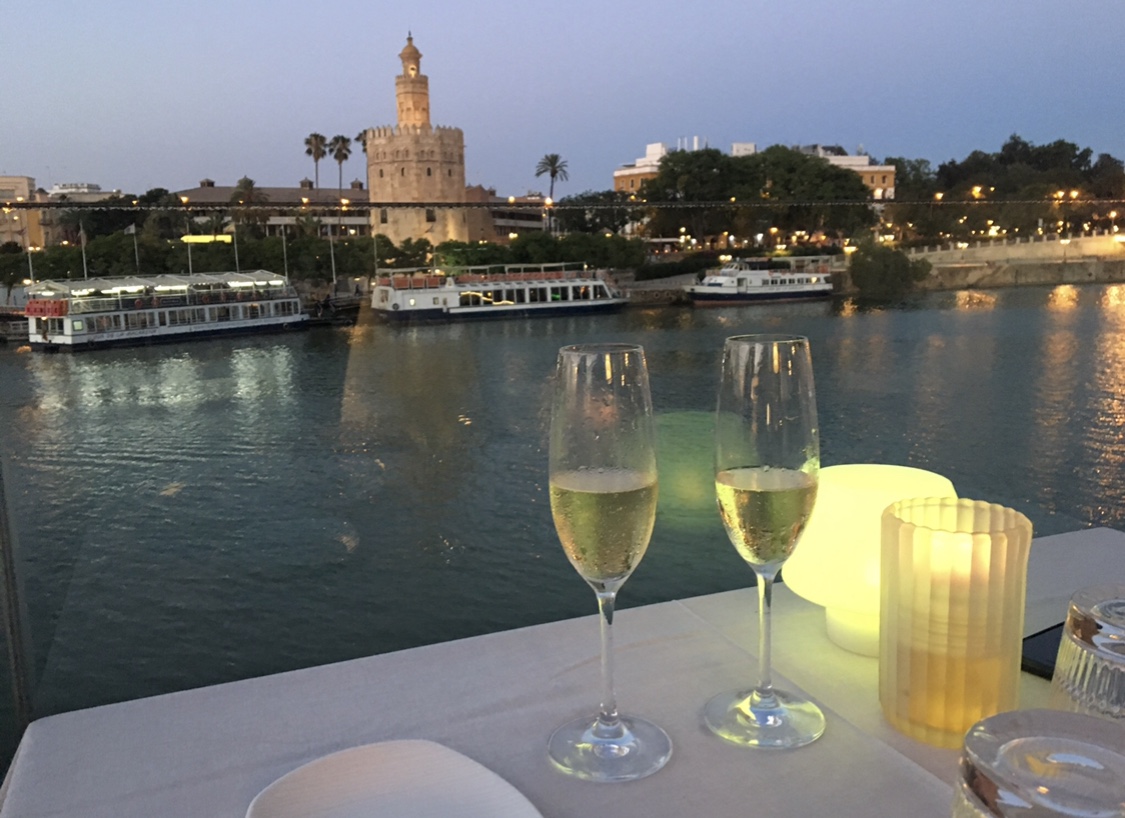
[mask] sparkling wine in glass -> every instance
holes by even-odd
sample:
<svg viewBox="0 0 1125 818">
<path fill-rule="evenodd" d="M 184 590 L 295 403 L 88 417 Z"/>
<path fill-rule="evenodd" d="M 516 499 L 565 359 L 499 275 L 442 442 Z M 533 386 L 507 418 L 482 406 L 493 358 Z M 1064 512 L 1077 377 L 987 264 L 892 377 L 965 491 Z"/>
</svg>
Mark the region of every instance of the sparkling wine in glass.
<svg viewBox="0 0 1125 818">
<path fill-rule="evenodd" d="M 783 335 L 749 335 L 728 338 L 724 347 L 716 421 L 715 464 L 717 501 L 726 532 L 735 548 L 756 573 L 759 596 L 759 682 L 754 688 L 718 694 L 704 706 L 704 720 L 711 730 L 729 742 L 749 747 L 794 748 L 814 741 L 824 732 L 825 718 L 815 704 L 772 687 L 770 660 L 770 609 L 773 581 L 795 547 L 812 511 L 817 492 L 819 465 L 819 436 L 811 359 L 807 338 Z"/>
<path fill-rule="evenodd" d="M 646 552 L 653 528 L 658 493 L 653 412 L 643 348 L 628 344 L 593 344 L 563 347 L 559 353 L 552 410 L 549 455 L 550 502 L 556 530 L 570 563 L 594 590 L 598 601 L 601 634 L 602 700 L 597 716 L 582 717 L 557 728 L 548 741 L 548 755 L 559 770 L 586 780 L 609 782 L 639 779 L 660 770 L 671 755 L 671 740 L 661 728 L 643 719 L 617 713 L 612 673 L 612 625 L 616 594 Z"/>
</svg>

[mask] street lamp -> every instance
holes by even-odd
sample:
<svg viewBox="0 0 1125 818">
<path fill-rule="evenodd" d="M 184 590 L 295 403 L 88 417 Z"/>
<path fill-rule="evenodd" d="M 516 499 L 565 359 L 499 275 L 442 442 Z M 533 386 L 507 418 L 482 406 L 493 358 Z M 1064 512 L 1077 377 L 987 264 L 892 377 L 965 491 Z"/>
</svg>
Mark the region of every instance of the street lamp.
<svg viewBox="0 0 1125 818">
<path fill-rule="evenodd" d="M 187 242 L 188 269 L 189 275 L 193 274 L 192 254 L 191 249 L 191 243 Z M 190 235 L 190 214 L 187 214 L 185 221 L 185 233 Z M 183 206 L 186 208 L 190 198 L 184 194 L 179 197 Z"/>
</svg>

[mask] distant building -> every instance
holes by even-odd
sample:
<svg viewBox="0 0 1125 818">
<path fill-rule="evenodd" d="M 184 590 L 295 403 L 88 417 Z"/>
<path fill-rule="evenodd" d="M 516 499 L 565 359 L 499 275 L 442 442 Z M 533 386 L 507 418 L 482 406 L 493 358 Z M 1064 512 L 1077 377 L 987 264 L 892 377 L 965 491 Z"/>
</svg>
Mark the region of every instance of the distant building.
<svg viewBox="0 0 1125 818">
<path fill-rule="evenodd" d="M 46 193 L 36 188 L 34 178 L 23 176 L 0 176 L 0 237 L 0 244 L 14 242 L 25 248 L 41 248 L 46 244 L 40 210 L 18 210 L 7 207 L 8 203 L 17 203 L 47 201 Z"/>
<path fill-rule="evenodd" d="M 120 189 L 105 190 L 100 185 L 86 182 L 76 182 L 74 183 L 57 183 L 46 192 L 46 199 L 51 202 L 95 203 L 123 193 Z M 75 238 L 73 226 L 68 232 L 59 224 L 59 217 L 62 211 L 56 210 L 44 210 L 41 215 L 45 245 L 53 246 Z"/>
<path fill-rule="evenodd" d="M 823 146 L 815 143 L 814 145 L 794 147 L 800 152 L 826 159 L 831 164 L 851 170 L 859 175 L 864 183 L 872 192 L 873 199 L 878 201 L 895 199 L 895 167 L 891 165 L 882 165 L 874 164 L 871 157 L 861 152 L 850 156 L 841 146 Z"/>
<path fill-rule="evenodd" d="M 660 162 L 668 152 L 667 144 L 662 143 L 651 143 L 646 146 L 645 155 L 628 164 L 623 165 L 614 171 L 613 178 L 613 190 L 629 194 L 636 194 L 639 190 L 644 181 L 655 178 L 658 174 Z"/>
<path fill-rule="evenodd" d="M 840 146 L 825 146 L 817 145 L 797 146 L 793 150 L 826 159 L 830 164 L 851 170 L 859 175 L 866 186 L 871 189 L 873 197 L 876 201 L 894 199 L 895 169 L 893 165 L 876 165 L 867 154 L 850 155 Z M 652 143 L 646 146 L 645 156 L 614 170 L 613 190 L 630 194 L 638 193 L 642 183 L 657 176 L 660 162 L 669 151 L 665 143 Z M 748 142 L 732 143 L 730 155 L 735 157 L 752 155 L 758 153 L 756 143 Z M 708 145 L 696 136 L 689 145 L 688 140 L 680 140 L 677 150 L 697 150 Z"/>
<path fill-rule="evenodd" d="M 651 143 L 646 146 L 645 155 L 628 164 L 624 164 L 614 171 L 614 190 L 632 195 L 638 192 L 643 182 L 656 177 L 661 160 L 670 152 L 666 143 Z M 689 139 L 685 138 L 678 139 L 675 150 L 693 151 L 708 147 L 707 141 L 696 136 Z M 751 154 L 755 149 L 753 143 L 736 143 L 732 148 L 732 155 L 744 155 L 736 151 L 748 147 Z"/>
<path fill-rule="evenodd" d="M 466 189 L 466 202 L 471 203 L 478 202 L 486 206 L 478 216 L 469 220 L 470 229 L 478 231 L 469 235 L 469 241 L 489 241 L 504 244 L 522 234 L 546 230 L 545 197 L 540 194 L 504 197 L 497 196 L 495 189 L 476 185 Z"/>
<path fill-rule="evenodd" d="M 81 182 L 77 183 L 62 183 L 56 184 L 46 193 L 51 201 L 69 201 L 83 203 L 97 202 L 122 193 L 121 189 L 105 190 L 98 184 Z"/>
<path fill-rule="evenodd" d="M 314 188 L 312 180 L 305 178 L 295 187 L 255 187 L 266 198 L 267 202 L 292 205 L 281 212 L 270 215 L 265 225 L 266 235 L 280 235 L 284 227 L 291 236 L 299 218 L 311 217 L 320 220 L 319 233 L 323 236 L 335 235 L 345 237 L 368 236 L 370 227 L 367 215 L 362 211 L 351 213 L 340 209 L 341 198 L 351 201 L 364 201 L 368 195 L 361 180 L 355 180 L 341 193 L 335 188 Z M 238 188 L 234 186 L 218 186 L 212 179 L 202 179 L 198 187 L 177 191 L 173 194 L 187 205 L 237 205 L 232 199 Z M 199 215 L 196 220 L 206 220 L 206 215 Z"/>
</svg>

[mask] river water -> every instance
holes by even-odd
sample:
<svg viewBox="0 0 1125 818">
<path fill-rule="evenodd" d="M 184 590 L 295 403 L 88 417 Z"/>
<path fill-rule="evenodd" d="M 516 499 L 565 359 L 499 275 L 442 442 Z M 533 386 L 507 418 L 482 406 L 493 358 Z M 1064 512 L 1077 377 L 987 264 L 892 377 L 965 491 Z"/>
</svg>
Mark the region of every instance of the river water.
<svg viewBox="0 0 1125 818">
<path fill-rule="evenodd" d="M 753 576 L 729 546 L 715 512 L 710 477 L 710 425 L 721 345 L 725 336 L 761 330 L 810 336 L 819 398 L 823 463 L 880 462 L 924 467 L 951 477 L 961 495 L 1012 505 L 1030 515 L 1040 535 L 1100 524 L 1124 528 L 1125 286 L 1063 287 L 927 294 L 901 307 L 865 311 L 848 301 L 699 310 L 684 308 L 631 309 L 621 314 L 395 328 L 364 320 L 355 328 L 52 357 L 0 348 L 0 443 L 33 647 L 37 715 L 318 664 L 594 612 L 594 596 L 567 563 L 552 529 L 546 487 L 546 398 L 557 349 L 566 343 L 601 340 L 637 341 L 646 347 L 661 432 L 661 505 L 651 548 L 619 599 L 623 607 L 750 585 Z"/>
</svg>

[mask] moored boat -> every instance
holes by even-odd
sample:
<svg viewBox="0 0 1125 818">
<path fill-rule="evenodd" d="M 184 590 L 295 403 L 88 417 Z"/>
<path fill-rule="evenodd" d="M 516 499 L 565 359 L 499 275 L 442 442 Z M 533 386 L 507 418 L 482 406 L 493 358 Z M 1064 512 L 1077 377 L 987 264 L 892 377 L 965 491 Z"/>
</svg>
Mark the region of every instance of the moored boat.
<svg viewBox="0 0 1125 818">
<path fill-rule="evenodd" d="M 307 320 L 296 292 L 282 277 L 265 270 L 249 272 L 92 278 L 79 281 L 43 281 L 28 287 L 29 299 L 25 307 L 28 341 L 33 349 L 48 351 L 74 351 L 116 346 L 131 346 L 219 336 L 271 332 L 303 327 Z"/>
<path fill-rule="evenodd" d="M 605 271 L 588 270 L 584 264 L 559 264 L 489 266 L 405 271 L 379 277 L 373 287 L 371 304 L 376 315 L 392 321 L 427 320 L 450 320 L 547 315 L 563 313 L 612 311 L 624 306 L 627 299 L 612 283 Z"/>
<path fill-rule="evenodd" d="M 832 295 L 832 282 L 827 260 L 823 257 L 790 257 L 786 258 L 754 258 L 732 259 L 718 270 L 705 275 L 701 283 L 685 286 L 684 290 L 695 305 L 704 306 L 827 298 Z"/>
</svg>

